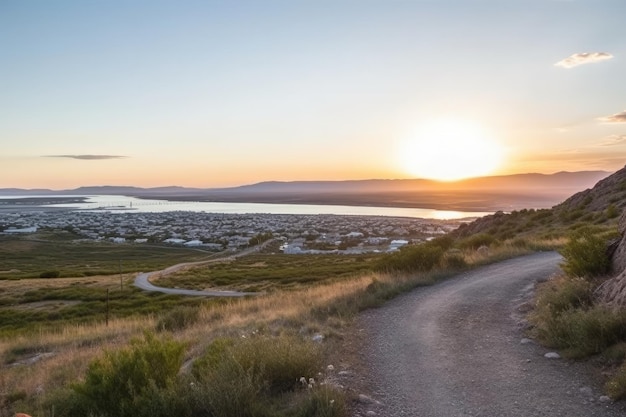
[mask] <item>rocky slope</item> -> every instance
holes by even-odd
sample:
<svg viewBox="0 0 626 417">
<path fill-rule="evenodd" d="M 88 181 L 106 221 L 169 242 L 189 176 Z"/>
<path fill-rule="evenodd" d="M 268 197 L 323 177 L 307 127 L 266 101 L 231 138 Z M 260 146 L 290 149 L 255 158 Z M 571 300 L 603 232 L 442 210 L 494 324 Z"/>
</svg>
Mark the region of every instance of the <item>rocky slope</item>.
<svg viewBox="0 0 626 417">
<path fill-rule="evenodd" d="M 611 261 L 612 269 L 614 276 L 603 283 L 596 291 L 600 301 L 615 308 L 626 308 L 626 209 L 622 214 L 619 221 L 619 229 L 620 237 L 615 246 Z"/>
</svg>

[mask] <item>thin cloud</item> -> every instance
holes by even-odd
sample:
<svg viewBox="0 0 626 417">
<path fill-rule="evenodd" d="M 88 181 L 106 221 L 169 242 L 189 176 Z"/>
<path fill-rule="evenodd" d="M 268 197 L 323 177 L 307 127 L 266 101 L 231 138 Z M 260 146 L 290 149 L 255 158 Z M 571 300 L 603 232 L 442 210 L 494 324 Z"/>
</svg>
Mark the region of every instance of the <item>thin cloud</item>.
<svg viewBox="0 0 626 417">
<path fill-rule="evenodd" d="M 586 52 L 584 53 L 577 53 L 570 56 L 554 64 L 556 66 L 568 69 L 581 65 L 585 64 L 594 63 L 606 60 L 613 58 L 612 54 L 604 52 Z"/>
<path fill-rule="evenodd" d="M 98 160 L 119 159 L 126 158 L 126 156 L 114 155 L 47 155 L 44 157 L 57 158 L 65 158 L 83 160 Z"/>
<path fill-rule="evenodd" d="M 626 135 L 619 135 L 615 134 L 617 135 L 611 135 L 606 138 L 602 143 L 599 144 L 602 146 L 615 146 L 622 145 L 626 144 Z"/>
<path fill-rule="evenodd" d="M 622 123 L 626 123 L 626 110 L 609 116 L 599 118 L 598 120 L 599 120 L 604 123 L 615 123 L 613 124 Z"/>
</svg>

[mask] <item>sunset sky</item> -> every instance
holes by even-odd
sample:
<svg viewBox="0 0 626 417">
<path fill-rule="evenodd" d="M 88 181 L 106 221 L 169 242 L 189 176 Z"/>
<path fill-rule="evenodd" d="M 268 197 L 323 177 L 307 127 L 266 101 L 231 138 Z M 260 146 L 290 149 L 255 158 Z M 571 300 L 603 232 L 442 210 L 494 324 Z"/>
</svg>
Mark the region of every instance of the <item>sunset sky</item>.
<svg viewBox="0 0 626 417">
<path fill-rule="evenodd" d="M 626 0 L 448 0 L 182 1 L 0 0 L 0 187 L 64 189 L 87 185 L 183 186 L 206 187 L 237 185 L 268 180 L 326 180 L 427 177 L 445 178 L 443 174 L 423 170 L 427 164 L 460 166 L 479 148 L 488 151 L 469 163 L 495 174 L 592 170 L 616 170 L 626 165 Z M 458 175 L 474 175 L 470 168 Z"/>
</svg>

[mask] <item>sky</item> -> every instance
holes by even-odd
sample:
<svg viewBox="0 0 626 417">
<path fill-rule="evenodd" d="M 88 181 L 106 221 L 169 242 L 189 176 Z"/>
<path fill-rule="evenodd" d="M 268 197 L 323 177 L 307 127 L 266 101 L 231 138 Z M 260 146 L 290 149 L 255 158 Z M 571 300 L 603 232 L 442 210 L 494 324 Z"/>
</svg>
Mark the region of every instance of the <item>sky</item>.
<svg viewBox="0 0 626 417">
<path fill-rule="evenodd" d="M 54 0 L 0 0 L 0 187 L 65 189 L 91 185 L 222 187 L 272 180 L 334 180 L 426 177 L 424 154 L 438 166 L 461 166 L 473 149 L 485 148 L 498 155 L 493 161 L 479 155 L 473 165 L 489 166 L 488 174 L 598 170 L 614 171 L 626 165 L 626 0 L 301 0 L 268 1 Z M 474 134 L 443 141 L 445 126 L 467 126 Z M 445 125 L 435 132 L 427 126 Z"/>
</svg>

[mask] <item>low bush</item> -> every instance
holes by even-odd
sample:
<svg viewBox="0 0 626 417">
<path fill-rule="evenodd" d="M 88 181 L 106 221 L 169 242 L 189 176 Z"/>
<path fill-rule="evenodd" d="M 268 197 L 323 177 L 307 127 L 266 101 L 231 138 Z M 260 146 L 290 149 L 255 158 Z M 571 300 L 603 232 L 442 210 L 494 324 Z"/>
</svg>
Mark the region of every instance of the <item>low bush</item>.
<svg viewBox="0 0 626 417">
<path fill-rule="evenodd" d="M 614 400 L 618 400 L 626 398 L 626 362 L 619 367 L 613 376 L 609 379 L 605 385 L 605 389 L 608 395 Z"/>
<path fill-rule="evenodd" d="M 171 339 L 157 339 L 152 333 L 146 333 L 143 338 L 133 340 L 130 347 L 122 350 L 106 352 L 103 357 L 92 362 L 88 368 L 84 382 L 73 386 L 74 394 L 72 400 L 73 408 L 68 415 L 90 415 L 118 417 L 157 416 L 168 416 L 178 397 L 175 392 L 177 376 L 183 361 L 184 345 Z"/>
<path fill-rule="evenodd" d="M 560 252 L 565 259 L 561 266 L 564 271 L 570 276 L 592 277 L 601 275 L 607 273 L 610 266 L 610 261 L 607 252 L 607 243 L 604 238 L 585 229 L 582 229 L 571 235 L 570 239 Z"/>
<path fill-rule="evenodd" d="M 481 234 L 476 234 L 462 240 L 458 244 L 460 248 L 465 249 L 477 249 L 482 246 L 489 246 L 496 241 L 495 237 L 489 234 L 485 233 L 479 233 Z"/>
<path fill-rule="evenodd" d="M 56 270 L 54 271 L 46 271 L 39 274 L 39 278 L 56 278 L 60 277 L 60 272 Z"/>
<path fill-rule="evenodd" d="M 317 375 L 322 365 L 322 355 L 318 345 L 301 337 L 282 335 L 278 337 L 258 335 L 242 339 L 217 339 L 208 348 L 204 355 L 195 362 L 192 369 L 192 374 L 194 378 L 193 393 L 195 407 L 206 412 L 211 416 L 233 416 L 250 417 L 273 416 L 278 415 L 272 406 L 272 398 L 301 389 L 300 379 L 304 376 Z M 309 397 L 300 397 L 292 407 L 293 415 L 339 416 L 344 414 L 324 414 L 316 411 L 317 414 L 309 414 L 310 409 L 321 410 L 320 399 L 315 396 Z M 343 394 L 333 393 L 331 406 L 337 402 L 336 408 L 343 410 Z M 331 394 L 325 390 L 316 395 Z"/>
<path fill-rule="evenodd" d="M 587 310 L 571 308 L 551 317 L 539 327 L 541 340 L 550 346 L 564 350 L 564 354 L 569 357 L 576 358 L 584 357 L 601 352 L 613 344 L 626 339 L 626 312 L 617 312 L 602 306 L 595 306 Z"/>
<path fill-rule="evenodd" d="M 422 244 L 406 246 L 402 248 L 397 252 L 385 256 L 378 261 L 377 269 L 381 271 L 390 272 L 425 272 L 429 271 L 439 264 L 445 252 L 441 246 L 430 242 Z"/>
<path fill-rule="evenodd" d="M 167 313 L 160 318 L 156 326 L 158 331 L 175 331 L 182 330 L 196 323 L 199 317 L 199 309 L 191 306 L 178 306 Z"/>
</svg>

